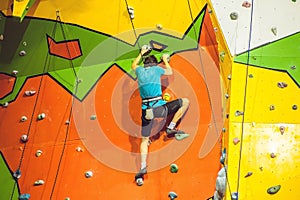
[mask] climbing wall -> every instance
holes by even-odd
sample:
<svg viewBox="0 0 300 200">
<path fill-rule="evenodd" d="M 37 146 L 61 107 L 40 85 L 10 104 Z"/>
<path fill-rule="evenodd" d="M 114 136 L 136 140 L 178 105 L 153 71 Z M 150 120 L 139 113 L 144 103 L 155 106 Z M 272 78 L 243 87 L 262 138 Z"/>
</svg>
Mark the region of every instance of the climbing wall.
<svg viewBox="0 0 300 200">
<path fill-rule="evenodd" d="M 0 179 L 0 199 L 120 199 L 168 199 L 172 199 L 171 194 L 176 194 L 179 199 L 207 199 L 214 195 L 216 175 L 221 167 L 219 160 L 223 144 L 222 134 L 225 112 L 222 70 L 219 65 L 218 41 L 211 17 L 212 8 L 207 2 L 181 1 L 174 4 L 172 0 L 161 2 L 111 1 L 107 3 L 94 0 L 88 2 L 58 1 L 27 1 L 6 1 L 1 6 L 0 31 L 0 148 L 1 156 L 0 169 L 4 172 Z M 174 76 L 162 78 L 163 91 L 169 93 L 172 99 L 180 97 L 188 97 L 191 103 L 188 112 L 179 124 L 180 128 L 190 133 L 190 137 L 182 141 L 166 140 L 162 131 L 149 147 L 148 172 L 143 186 L 137 186 L 134 177 L 139 168 L 140 162 L 139 146 L 141 138 L 140 133 L 140 100 L 135 74 L 130 70 L 133 59 L 138 55 L 140 47 L 146 43 L 153 48 L 152 54 L 159 59 L 164 52 L 171 55 L 170 63 L 174 71 Z M 171 164 L 175 164 L 179 167 L 177 173 L 170 171 Z M 156 14 L 149 15 L 149 10 Z"/>
</svg>

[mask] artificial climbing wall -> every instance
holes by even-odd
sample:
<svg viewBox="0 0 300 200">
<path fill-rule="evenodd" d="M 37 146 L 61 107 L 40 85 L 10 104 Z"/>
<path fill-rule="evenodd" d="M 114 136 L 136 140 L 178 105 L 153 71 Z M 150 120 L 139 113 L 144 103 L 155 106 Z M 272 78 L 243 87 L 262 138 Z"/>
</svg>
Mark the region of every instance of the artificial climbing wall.
<svg viewBox="0 0 300 200">
<path fill-rule="evenodd" d="M 298 199 L 300 194 L 297 190 L 297 184 L 299 180 L 299 149 L 300 145 L 299 136 L 299 119 L 300 114 L 299 107 L 300 102 L 299 73 L 299 43 L 300 37 L 299 32 L 300 28 L 298 22 L 300 18 L 298 11 L 300 7 L 299 1 L 274 2 L 270 1 L 250 1 L 246 4 L 241 1 L 212 1 L 220 26 L 223 31 L 226 43 L 232 56 L 232 71 L 226 72 L 231 89 L 228 95 L 230 103 L 229 115 L 228 146 L 228 178 L 226 199 L 231 199 L 231 195 L 237 193 L 239 199 Z"/>
<path fill-rule="evenodd" d="M 87 2 L 61 1 L 8 0 L 1 2 L 0 37 L 0 101 L 1 105 L 0 116 L 0 144 L 1 158 L 0 166 L 5 175 L 0 177 L 0 194 L 2 199 L 63 199 L 120 199 L 168 199 L 169 192 L 174 192 L 182 199 L 207 199 L 213 196 L 217 173 L 221 167 L 219 160 L 223 144 L 221 133 L 224 124 L 225 108 L 223 84 L 228 84 L 228 80 L 224 81 L 222 71 L 227 69 L 219 66 L 219 47 L 226 58 L 229 54 L 224 42 L 216 34 L 221 34 L 221 30 L 216 32 L 211 17 L 212 6 L 206 2 L 186 1 L 158 1 L 144 2 L 115 0 L 108 2 L 91 1 Z M 143 44 L 149 44 L 153 49 L 152 54 L 159 59 L 164 52 L 171 55 L 170 63 L 174 70 L 174 76 L 162 78 L 163 92 L 168 92 L 172 99 L 180 97 L 189 97 L 191 104 L 188 112 L 178 126 L 191 136 L 183 141 L 165 140 L 163 130 L 153 141 L 149 148 L 148 169 L 144 185 L 140 187 L 135 184 L 134 175 L 139 170 L 140 116 L 140 99 L 134 73 L 130 69 L 131 64 Z M 169 171 L 171 163 L 177 164 L 179 170 L 176 174 Z"/>
</svg>

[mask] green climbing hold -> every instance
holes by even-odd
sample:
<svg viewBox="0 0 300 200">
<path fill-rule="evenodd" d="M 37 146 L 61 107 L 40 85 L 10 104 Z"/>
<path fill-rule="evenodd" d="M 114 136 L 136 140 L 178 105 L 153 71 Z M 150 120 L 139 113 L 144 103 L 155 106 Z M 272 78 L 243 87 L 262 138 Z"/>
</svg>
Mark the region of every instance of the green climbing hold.
<svg viewBox="0 0 300 200">
<path fill-rule="evenodd" d="M 175 134 L 176 141 L 177 140 L 182 140 L 190 136 L 189 135 L 189 134 L 184 133 L 182 134 Z"/>
<path fill-rule="evenodd" d="M 276 186 L 275 186 L 268 188 L 267 192 L 270 194 L 275 194 L 280 190 L 281 186 L 282 185 L 278 185 Z"/>
<path fill-rule="evenodd" d="M 176 164 L 172 164 L 171 163 L 170 168 L 171 173 L 177 173 L 178 171 L 178 166 Z"/>
</svg>

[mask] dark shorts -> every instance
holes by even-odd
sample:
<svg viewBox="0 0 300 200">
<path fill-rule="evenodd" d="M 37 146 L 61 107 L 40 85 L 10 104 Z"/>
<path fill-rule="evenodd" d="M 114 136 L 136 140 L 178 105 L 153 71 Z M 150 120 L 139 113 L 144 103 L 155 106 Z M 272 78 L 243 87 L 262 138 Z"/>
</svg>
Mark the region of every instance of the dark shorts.
<svg viewBox="0 0 300 200">
<path fill-rule="evenodd" d="M 178 109 L 182 107 L 182 99 L 178 99 L 168 102 L 164 105 L 153 108 L 154 119 L 151 120 L 145 119 L 146 110 L 142 110 L 142 132 L 141 132 L 143 137 L 149 137 L 150 135 L 154 135 L 158 133 L 161 129 L 161 127 L 165 125 L 166 118 L 170 115 L 175 113 L 179 110 Z M 156 118 L 161 118 L 163 122 L 163 124 L 160 124 L 159 128 L 154 129 L 156 130 L 152 130 L 155 117 Z"/>
</svg>

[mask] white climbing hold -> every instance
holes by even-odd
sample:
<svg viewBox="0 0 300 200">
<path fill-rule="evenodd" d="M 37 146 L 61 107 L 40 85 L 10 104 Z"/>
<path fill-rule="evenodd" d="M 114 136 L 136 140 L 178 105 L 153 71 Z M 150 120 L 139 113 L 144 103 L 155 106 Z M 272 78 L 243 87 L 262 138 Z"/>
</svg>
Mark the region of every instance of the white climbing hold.
<svg viewBox="0 0 300 200">
<path fill-rule="evenodd" d="M 13 70 L 12 73 L 13 75 L 17 75 L 18 73 L 18 71 L 17 70 Z"/>
<path fill-rule="evenodd" d="M 20 121 L 23 122 L 27 121 L 27 117 L 26 116 L 22 116 Z"/>
<path fill-rule="evenodd" d="M 85 172 L 85 177 L 87 178 L 91 178 L 93 176 L 93 172 L 92 171 L 89 171 Z"/>
<path fill-rule="evenodd" d="M 38 180 L 34 182 L 34 185 L 37 185 L 35 186 L 39 185 L 43 185 L 45 183 L 44 180 Z"/>
<path fill-rule="evenodd" d="M 38 120 L 40 120 L 44 119 L 46 115 L 44 114 L 46 113 L 42 113 L 38 115 Z"/>
<path fill-rule="evenodd" d="M 40 157 L 42 154 L 43 153 L 42 150 L 37 150 L 35 154 L 37 156 L 35 157 Z"/>
<path fill-rule="evenodd" d="M 20 57 L 21 56 L 25 56 L 26 55 L 26 51 L 22 50 L 19 52 Z"/>
<path fill-rule="evenodd" d="M 23 43 L 23 46 L 27 46 L 27 44 L 25 40 Z"/>
<path fill-rule="evenodd" d="M 242 111 L 237 110 L 235 113 L 235 116 L 240 116 L 244 114 Z"/>
<path fill-rule="evenodd" d="M 37 92 L 33 90 L 28 90 L 30 91 L 25 91 L 25 95 L 27 96 L 31 96 L 35 94 Z"/>
<path fill-rule="evenodd" d="M 4 35 L 2 33 L 0 36 L 0 41 L 3 41 L 4 39 Z"/>
<path fill-rule="evenodd" d="M 76 147 L 76 151 L 79 152 L 83 152 L 84 151 L 81 147 L 77 146 L 79 147 Z"/>
<path fill-rule="evenodd" d="M 128 7 L 128 12 L 130 16 L 131 19 L 134 19 L 134 8 L 129 6 Z"/>
<path fill-rule="evenodd" d="M 24 143 L 28 141 L 28 136 L 25 134 L 23 134 L 20 139 L 23 143 Z"/>
</svg>

